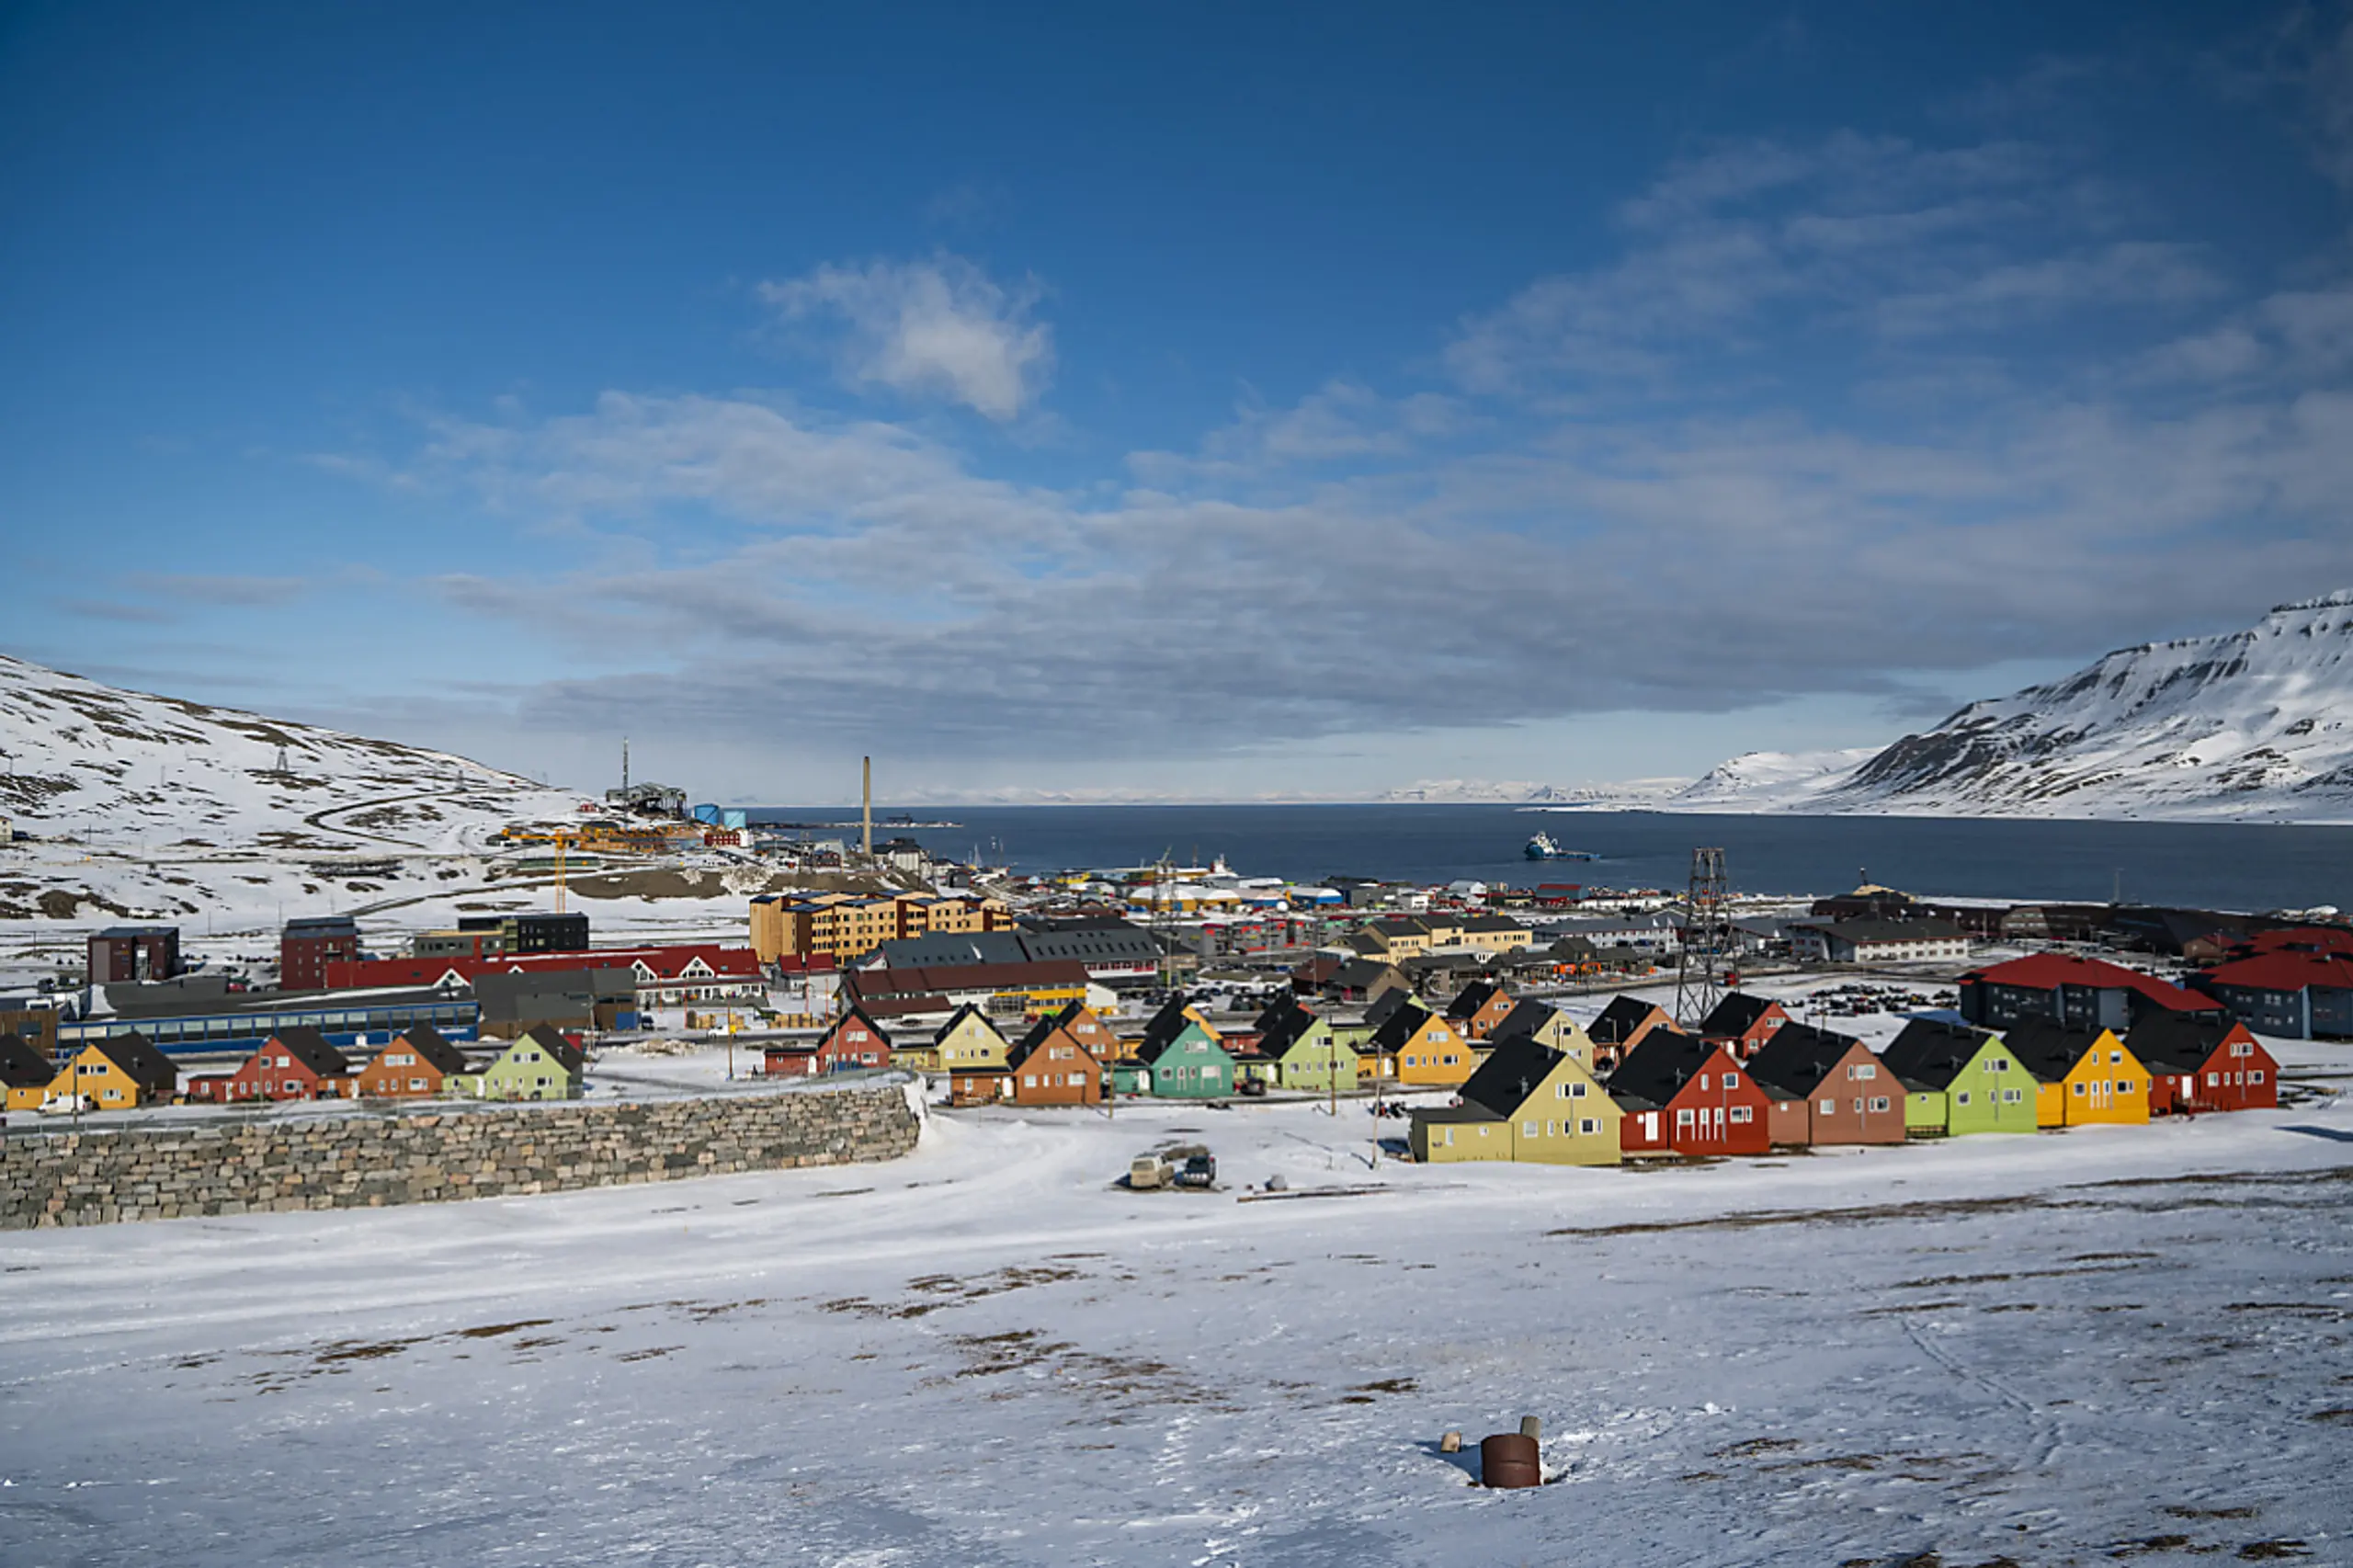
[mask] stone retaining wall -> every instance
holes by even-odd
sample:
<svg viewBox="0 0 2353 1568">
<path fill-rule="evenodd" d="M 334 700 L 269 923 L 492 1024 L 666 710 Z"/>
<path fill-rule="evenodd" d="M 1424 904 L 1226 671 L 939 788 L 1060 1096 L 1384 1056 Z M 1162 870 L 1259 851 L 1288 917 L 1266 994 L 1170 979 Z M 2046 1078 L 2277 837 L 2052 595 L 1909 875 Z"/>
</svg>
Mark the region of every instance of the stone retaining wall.
<svg viewBox="0 0 2353 1568">
<path fill-rule="evenodd" d="M 392 1111 L 115 1127 L 75 1133 L 10 1134 L 0 1147 L 0 1231 L 197 1216 L 459 1200 L 897 1158 L 914 1150 L 921 1118 L 902 1084 L 869 1081 L 861 1085 L 621 1104 L 562 1104 Z"/>
</svg>

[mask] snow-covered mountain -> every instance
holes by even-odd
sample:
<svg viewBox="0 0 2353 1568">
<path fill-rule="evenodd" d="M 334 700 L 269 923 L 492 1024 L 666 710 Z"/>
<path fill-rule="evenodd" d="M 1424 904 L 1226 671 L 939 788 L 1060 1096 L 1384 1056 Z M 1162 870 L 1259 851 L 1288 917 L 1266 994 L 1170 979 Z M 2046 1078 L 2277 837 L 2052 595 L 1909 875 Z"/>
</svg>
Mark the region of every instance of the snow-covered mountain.
<svg viewBox="0 0 2353 1568">
<path fill-rule="evenodd" d="M 1635 809 L 1657 804 L 1690 782 L 1686 778 L 1667 779 L 1641 779 L 1597 786 L 1559 786 L 1529 781 L 1495 781 L 1481 779 L 1424 779 L 1410 786 L 1388 790 L 1375 798 L 1379 803 L 1505 803 L 1567 809 Z"/>
<path fill-rule="evenodd" d="M 460 847 L 472 829 L 490 829 L 517 817 L 570 812 L 581 797 L 452 755 L 188 701 L 124 690 L 0 654 L 0 808 L 24 833 L 95 844 L 207 848 L 253 845 L 293 850 L 450 849 Z"/>
<path fill-rule="evenodd" d="M 1862 747 L 1802 753 L 1764 751 L 1743 754 L 1725 762 L 1676 793 L 1668 803 L 1673 809 L 1744 811 L 1759 809 L 1758 801 L 1771 801 L 1774 810 L 1800 811 L 1843 782 L 1857 767 L 1878 755 L 1878 748 Z"/>
<path fill-rule="evenodd" d="M 1964 708 L 1930 731 L 1906 736 L 1849 767 L 1810 771 L 1802 759 L 1756 755 L 1729 762 L 1671 802 L 1683 809 L 2198 820 L 2353 821 L 2353 590 L 2279 607 L 2245 631 L 2131 647 L 2108 655 L 2070 677 Z"/>
</svg>

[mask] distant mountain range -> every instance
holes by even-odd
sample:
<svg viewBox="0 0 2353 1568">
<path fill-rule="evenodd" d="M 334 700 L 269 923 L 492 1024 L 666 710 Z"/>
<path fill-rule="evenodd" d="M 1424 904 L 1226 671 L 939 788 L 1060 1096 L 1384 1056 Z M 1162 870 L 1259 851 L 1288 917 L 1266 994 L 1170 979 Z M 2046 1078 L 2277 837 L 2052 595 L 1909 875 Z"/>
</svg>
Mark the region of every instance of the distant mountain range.
<svg viewBox="0 0 2353 1568">
<path fill-rule="evenodd" d="M 2353 821 L 2353 590 L 2278 607 L 2247 631 L 2121 649 L 2065 678 L 1964 707 L 1935 727 L 1876 750 L 1743 754 L 1679 789 L 1654 781 L 1568 791 L 1542 786 L 1422 785 L 1389 799 L 1510 801 L 1570 809 L 2330 823 Z"/>
</svg>

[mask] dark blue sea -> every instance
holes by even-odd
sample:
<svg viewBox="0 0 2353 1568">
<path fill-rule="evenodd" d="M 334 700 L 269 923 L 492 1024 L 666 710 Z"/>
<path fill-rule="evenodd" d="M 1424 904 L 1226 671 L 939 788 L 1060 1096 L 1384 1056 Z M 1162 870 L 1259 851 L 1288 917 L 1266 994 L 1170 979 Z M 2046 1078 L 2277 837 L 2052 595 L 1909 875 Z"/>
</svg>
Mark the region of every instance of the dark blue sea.
<svg viewBox="0 0 2353 1568">
<path fill-rule="evenodd" d="M 878 807 L 877 837 L 912 836 L 936 854 L 1035 871 L 1143 865 L 1167 854 L 1183 865 L 1223 856 L 1236 872 L 1312 881 L 1343 874 L 1426 883 L 1467 878 L 1511 883 L 1571 882 L 1616 888 L 1683 886 L 1694 846 L 1722 846 L 1735 891 L 1811 895 L 1845 890 L 1867 880 L 1927 895 L 2104 902 L 2120 892 L 2129 902 L 2246 910 L 2353 904 L 2353 827 L 1530 812 L 1506 805 L 1184 806 L 933 808 L 911 814 L 956 827 L 892 826 Z M 1540 828 L 1563 846 L 1597 852 L 1597 862 L 1528 862 L 1521 847 Z M 754 821 L 852 822 L 855 807 L 756 809 Z"/>
</svg>

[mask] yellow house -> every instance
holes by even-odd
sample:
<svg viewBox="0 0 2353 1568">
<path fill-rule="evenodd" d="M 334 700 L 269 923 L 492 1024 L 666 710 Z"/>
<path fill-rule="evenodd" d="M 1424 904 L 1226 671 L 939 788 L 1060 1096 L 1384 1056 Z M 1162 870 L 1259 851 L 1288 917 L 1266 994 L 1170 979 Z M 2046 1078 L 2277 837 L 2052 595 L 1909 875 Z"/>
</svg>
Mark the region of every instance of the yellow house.
<svg viewBox="0 0 2353 1568">
<path fill-rule="evenodd" d="M 2151 1082 L 2148 1071 L 2110 1029 L 2071 1029 L 2046 1019 L 2035 1018 L 2012 1027 L 2001 1036 L 2002 1042 L 2037 1081 L 2037 1127 L 2042 1128 L 2100 1124 L 2147 1124 Z"/>
<path fill-rule="evenodd" d="M 1521 1035 L 1500 1042 L 1462 1088 L 1461 1106 L 1414 1111 L 1408 1142 L 1415 1159 L 1427 1164 L 1487 1160 L 1574 1165 L 1613 1165 L 1621 1163 L 1620 1108 L 1581 1062 Z"/>
<path fill-rule="evenodd" d="M 37 1110 L 51 1091 L 51 1086 L 59 1074 L 50 1056 L 13 1032 L 0 1032 L 0 1106 L 8 1111 Z"/>
<path fill-rule="evenodd" d="M 1453 1085 L 1467 1082 L 1478 1064 L 1472 1043 L 1449 1022 L 1415 1004 L 1403 1004 L 1387 1017 L 1366 1049 L 1381 1059 L 1380 1075 L 1409 1086 Z"/>
<path fill-rule="evenodd" d="M 935 1060 L 929 1070 L 949 1073 L 1005 1070 L 1010 1043 L 978 1007 L 968 1004 L 960 1009 L 932 1038 L 930 1049 Z M 897 1054 L 904 1061 L 905 1051 Z"/>
<path fill-rule="evenodd" d="M 56 1077 L 47 1092 L 52 1096 L 81 1095 L 98 1109 L 127 1109 L 149 1103 L 169 1103 L 177 1092 L 178 1069 L 143 1036 L 134 1032 L 89 1042 Z"/>
<path fill-rule="evenodd" d="M 1539 1001 L 1529 999 L 1520 1001 L 1493 1031 L 1489 1041 L 1495 1046 L 1514 1038 L 1529 1038 L 1552 1050 L 1573 1056 L 1590 1069 L 1594 1060 L 1594 1043 L 1582 1026 L 1563 1011 Z"/>
</svg>

